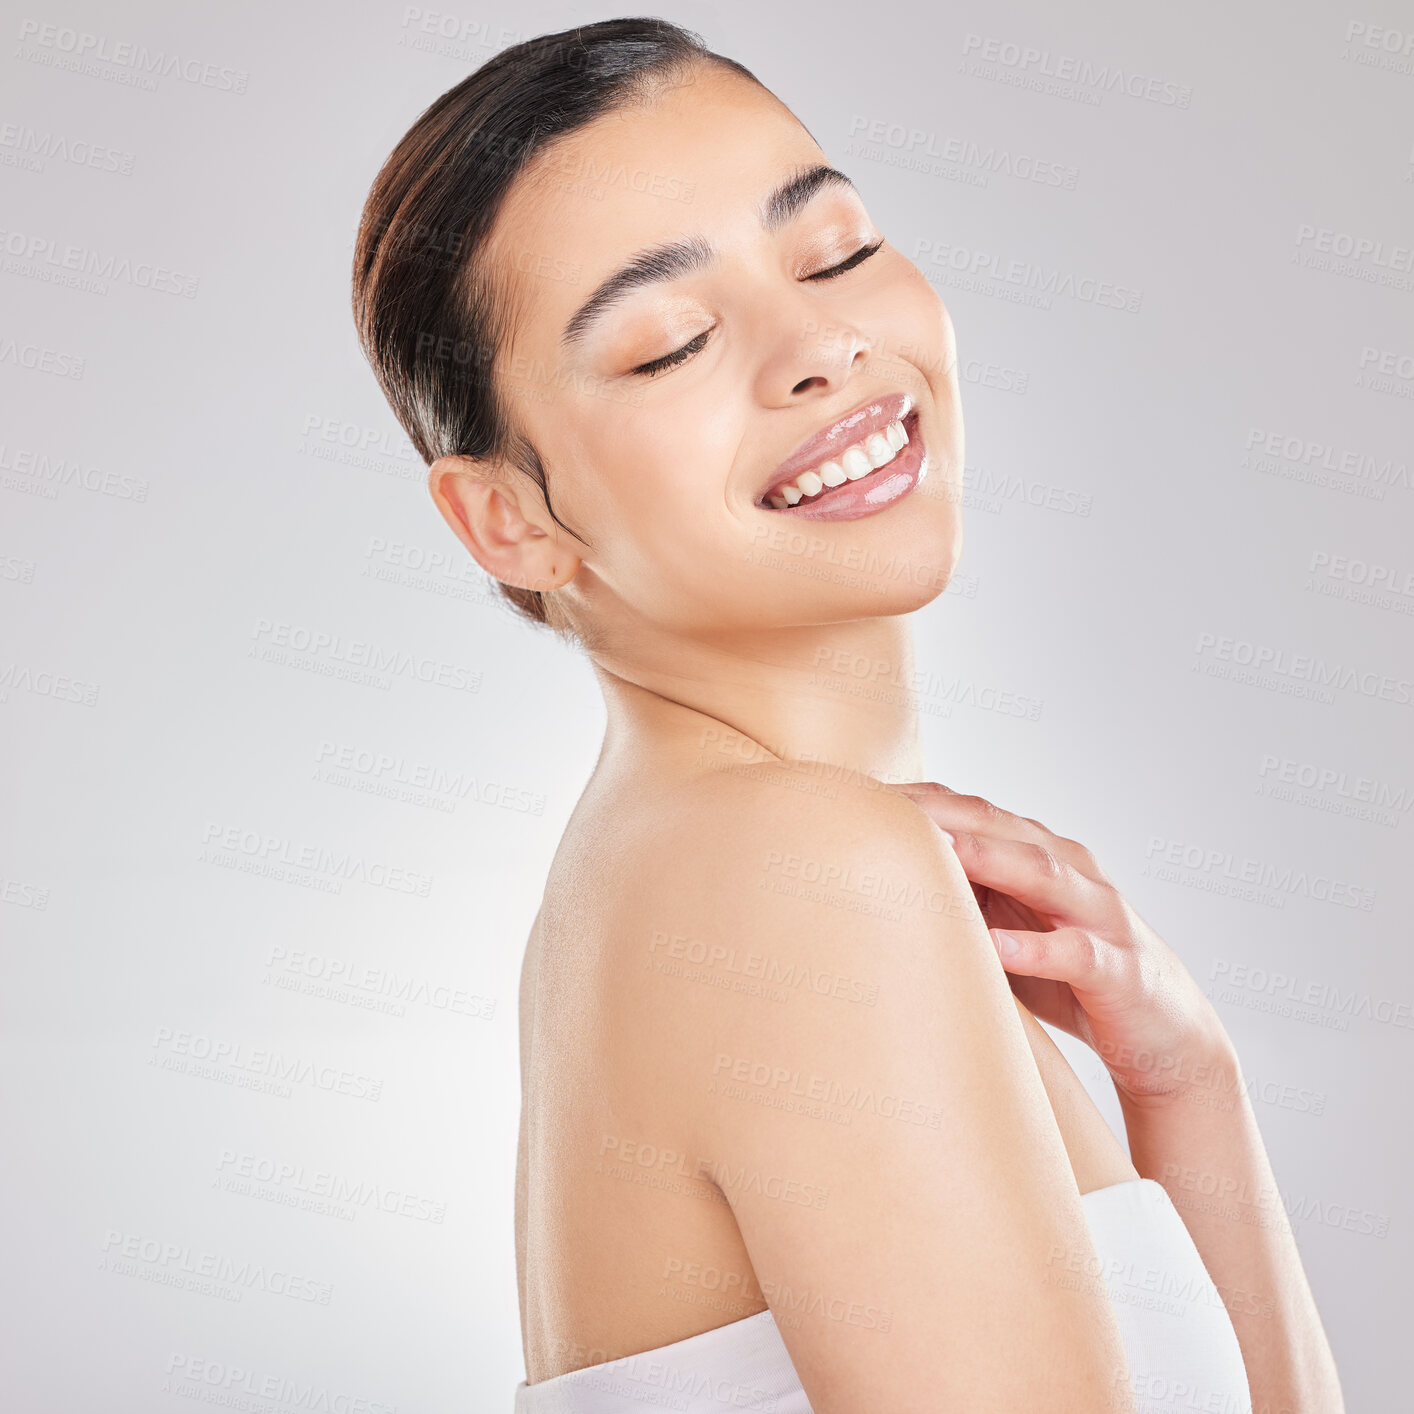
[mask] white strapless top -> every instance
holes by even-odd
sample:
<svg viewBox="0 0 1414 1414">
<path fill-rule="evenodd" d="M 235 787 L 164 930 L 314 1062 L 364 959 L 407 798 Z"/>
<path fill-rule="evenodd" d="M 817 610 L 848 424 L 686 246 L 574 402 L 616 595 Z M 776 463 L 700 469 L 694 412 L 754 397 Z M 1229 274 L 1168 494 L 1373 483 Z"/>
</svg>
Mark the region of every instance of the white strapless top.
<svg viewBox="0 0 1414 1414">
<path fill-rule="evenodd" d="M 1127 1355 L 1136 1408 L 1147 1414 L 1192 1414 L 1196 1409 L 1226 1414 L 1251 1414 L 1251 1400 L 1241 1353 L 1231 1321 L 1187 1229 L 1164 1188 L 1155 1180 L 1140 1178 L 1082 1194 L 1082 1202 Z M 521 1382 L 515 1388 L 514 1414 L 629 1414 L 655 1407 L 687 1414 L 724 1414 L 733 1409 L 767 1414 L 813 1414 L 771 1311 L 767 1310 L 650 1351 L 583 1368 L 531 1385 Z M 1071 1275 L 1077 1283 L 1095 1279 L 1097 1273 L 1082 1270 Z"/>
</svg>

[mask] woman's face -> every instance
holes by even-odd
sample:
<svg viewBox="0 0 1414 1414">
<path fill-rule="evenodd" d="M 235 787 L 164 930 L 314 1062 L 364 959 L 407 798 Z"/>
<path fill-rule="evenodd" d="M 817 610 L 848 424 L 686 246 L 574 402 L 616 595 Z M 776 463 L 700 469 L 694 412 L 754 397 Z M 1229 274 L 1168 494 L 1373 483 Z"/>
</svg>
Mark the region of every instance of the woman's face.
<svg viewBox="0 0 1414 1414">
<path fill-rule="evenodd" d="M 560 140 L 520 175 L 498 217 L 487 255 L 512 311 L 512 336 L 495 369 L 514 422 L 540 452 L 557 515 L 590 543 L 565 535 L 521 485 L 516 504 L 548 537 L 492 536 L 492 574 L 529 583 L 550 569 L 578 620 L 624 643 L 647 627 L 709 639 L 910 612 L 944 589 L 958 557 L 963 440 L 953 329 L 943 302 L 912 262 L 883 239 L 852 185 L 826 179 L 765 204 L 800 174 L 828 165 L 819 147 L 780 103 L 755 84 L 710 65 L 645 106 L 613 113 Z M 645 252 L 686 242 L 692 259 L 660 258 L 658 275 L 584 309 L 606 281 Z M 911 441 L 898 450 L 882 426 L 902 414 Z M 833 441 L 793 457 L 805 443 L 849 418 Z M 778 509 L 766 497 L 787 482 L 800 494 Z M 833 462 L 822 482 L 800 474 Z M 841 455 L 864 438 L 866 459 Z M 876 424 L 885 441 L 866 442 Z"/>
</svg>

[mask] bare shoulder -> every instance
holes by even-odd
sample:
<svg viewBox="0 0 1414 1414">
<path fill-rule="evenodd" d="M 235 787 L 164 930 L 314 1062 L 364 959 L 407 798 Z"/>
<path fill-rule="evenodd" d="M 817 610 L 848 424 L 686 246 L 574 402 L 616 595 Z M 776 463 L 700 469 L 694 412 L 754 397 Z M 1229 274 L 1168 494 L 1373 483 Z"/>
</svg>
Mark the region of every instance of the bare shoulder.
<svg viewBox="0 0 1414 1414">
<path fill-rule="evenodd" d="M 964 872 L 941 832 L 914 802 L 874 781 L 819 764 L 764 762 L 721 769 L 687 783 L 656 820 L 650 837 L 640 844 L 653 866 L 648 888 L 660 881 L 675 898 L 709 900 L 709 914 L 727 907 L 727 920 L 735 917 L 724 887 L 729 879 L 737 906 L 747 910 L 759 910 L 762 894 L 794 897 L 847 911 L 864 911 L 871 900 L 884 909 L 909 905 L 981 919 Z M 921 898 L 915 885 L 923 881 L 946 886 L 947 897 Z"/>
<path fill-rule="evenodd" d="M 985 934 L 969 883 L 943 835 L 911 800 L 885 787 L 816 764 L 733 763 L 685 780 L 664 781 L 638 796 L 611 851 L 612 886 L 601 894 L 611 912 L 605 932 L 613 937 L 612 970 L 645 1029 L 655 1017 L 677 1032 L 679 1053 L 693 1032 L 719 1034 L 732 1016 L 777 1017 L 791 985 L 822 972 L 828 960 L 860 974 L 902 935 L 937 937 L 936 924 L 968 919 Z M 1006 990 L 988 940 L 985 957 Z M 784 1009 L 800 1010 L 798 992 Z"/>
<path fill-rule="evenodd" d="M 825 779 L 812 769 L 770 764 L 714 773 L 663 804 L 632 848 L 635 882 L 620 906 L 624 951 L 615 970 L 615 1043 L 644 1081 L 635 1099 L 671 1116 L 696 1172 L 720 1187 L 807 1393 L 823 1409 L 901 1406 L 926 1391 L 941 1405 L 972 1398 L 972 1408 L 1092 1410 L 1124 1366 L 1122 1345 L 1102 1293 L 1067 1291 L 1048 1280 L 1057 1250 L 1092 1255 L 1083 1210 L 1022 1020 L 961 866 L 943 835 L 912 801 L 873 782 Z M 1016 1328 L 1030 1332 L 1027 1350 L 999 1368 L 995 1352 L 1013 1349 Z M 798 1321 L 782 1292 L 812 1294 Z M 1063 1355 L 1068 1375 L 1056 1388 L 1053 1370 Z"/>
<path fill-rule="evenodd" d="M 1021 1018 L 962 867 L 942 833 L 914 802 L 878 783 L 775 762 L 714 772 L 671 791 L 639 826 L 618 869 L 627 886 L 615 890 L 610 1024 L 617 1082 L 644 1110 L 671 1114 L 682 1141 L 702 1152 L 723 1154 L 779 1141 L 778 1108 L 827 1100 L 824 1109 L 857 1132 L 861 1117 L 831 1107 L 870 1066 L 888 1068 L 889 1106 L 902 1104 L 918 1123 L 941 1129 L 944 1097 L 933 1081 L 946 1073 L 955 1081 L 981 1061 L 1001 1066 L 1045 1104 Z M 776 1078 L 742 1096 L 733 1086 L 768 1073 Z"/>
</svg>

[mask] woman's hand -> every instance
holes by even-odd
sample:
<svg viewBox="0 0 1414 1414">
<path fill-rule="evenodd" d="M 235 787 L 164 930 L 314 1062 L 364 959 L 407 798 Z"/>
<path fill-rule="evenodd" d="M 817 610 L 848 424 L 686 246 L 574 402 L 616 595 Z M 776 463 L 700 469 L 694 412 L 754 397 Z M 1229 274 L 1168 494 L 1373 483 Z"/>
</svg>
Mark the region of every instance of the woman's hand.
<svg viewBox="0 0 1414 1414">
<path fill-rule="evenodd" d="M 1213 1006 L 1170 948 L 1133 910 L 1081 844 L 1055 834 L 1034 819 L 1014 815 L 977 796 L 957 793 L 935 782 L 888 784 L 917 803 L 951 839 L 990 931 L 1015 996 L 1036 1016 L 1087 1043 L 1104 1062 L 1122 1097 L 1139 1105 L 1160 1104 L 1208 1085 L 1231 1084 L 1239 1073 L 1232 1044 Z"/>
</svg>

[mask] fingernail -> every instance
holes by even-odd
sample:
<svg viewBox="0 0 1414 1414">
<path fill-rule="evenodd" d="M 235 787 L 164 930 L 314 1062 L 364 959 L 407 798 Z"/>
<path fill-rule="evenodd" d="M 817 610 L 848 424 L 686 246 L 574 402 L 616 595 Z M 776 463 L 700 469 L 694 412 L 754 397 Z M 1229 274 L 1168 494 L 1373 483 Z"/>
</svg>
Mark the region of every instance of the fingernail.
<svg viewBox="0 0 1414 1414">
<path fill-rule="evenodd" d="M 1001 956 L 1006 957 L 1014 956 L 1018 952 L 1020 945 L 1019 940 L 1011 933 L 998 929 L 992 929 L 992 933 Z"/>
</svg>

